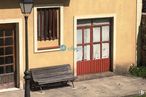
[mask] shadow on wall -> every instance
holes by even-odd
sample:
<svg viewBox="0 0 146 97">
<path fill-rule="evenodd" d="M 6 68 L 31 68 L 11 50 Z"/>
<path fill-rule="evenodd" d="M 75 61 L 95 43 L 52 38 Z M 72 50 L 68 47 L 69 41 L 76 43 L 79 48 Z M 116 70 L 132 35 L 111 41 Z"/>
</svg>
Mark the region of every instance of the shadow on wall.
<svg viewBox="0 0 146 97">
<path fill-rule="evenodd" d="M 137 39 L 137 62 L 138 66 L 146 66 L 146 15 L 142 15 L 141 24 L 139 28 L 139 31 Z"/>
<path fill-rule="evenodd" d="M 34 6 L 41 5 L 48 5 L 46 4 L 50 5 L 48 4 L 52 5 L 56 5 L 69 6 L 70 0 L 34 0 Z M 20 0 L 1 0 L 0 3 L 0 9 L 7 9 L 20 8 L 19 4 Z"/>
<path fill-rule="evenodd" d="M 7 9 L 20 8 L 19 4 L 19 0 L 1 0 L 0 3 L 0 9 Z"/>
<path fill-rule="evenodd" d="M 142 41 L 141 37 L 142 33 L 142 26 L 140 24 L 139 29 L 137 37 L 137 66 L 141 66 L 142 64 L 142 54 L 141 56 L 142 51 L 141 46 L 142 48 Z"/>
<path fill-rule="evenodd" d="M 69 6 L 70 2 L 70 0 L 33 0 L 35 1 L 35 5 L 47 4 L 45 5 L 50 4 L 55 5 L 59 4 L 65 6 Z M 45 2 L 45 3 L 44 4 L 44 2 Z"/>
</svg>

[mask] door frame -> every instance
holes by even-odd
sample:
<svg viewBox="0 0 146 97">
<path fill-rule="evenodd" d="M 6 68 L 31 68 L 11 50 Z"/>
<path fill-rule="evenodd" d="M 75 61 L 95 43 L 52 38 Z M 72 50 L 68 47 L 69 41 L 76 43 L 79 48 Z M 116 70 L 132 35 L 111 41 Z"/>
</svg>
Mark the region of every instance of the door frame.
<svg viewBox="0 0 146 97">
<path fill-rule="evenodd" d="M 18 65 L 18 69 L 20 70 L 17 70 L 19 74 L 17 74 L 17 76 L 18 80 L 16 80 L 20 82 L 17 82 L 18 84 L 16 88 L 20 88 L 23 89 L 23 81 L 21 79 L 24 77 L 21 75 L 25 75 L 23 73 L 24 69 L 23 65 L 24 67 L 24 62 L 23 64 L 24 60 L 23 55 L 24 55 L 22 49 L 23 51 L 23 38 L 22 31 L 23 33 L 22 26 L 22 19 L 18 18 L 16 19 L 0 19 L 0 24 L 15 23 L 16 23 L 16 38 L 18 38 L 18 43 L 17 41 L 18 45 L 17 43 L 16 48 L 18 50 L 16 58 L 18 58 L 17 61 L 19 62 L 16 62 L 16 65 Z M 4 89 L 0 90 L 1 91 L 13 90 L 11 89 Z"/>
<path fill-rule="evenodd" d="M 83 16 L 74 16 L 74 32 L 73 30 L 74 34 L 74 39 L 73 37 L 74 41 L 73 40 L 74 47 L 75 49 L 73 53 L 74 53 L 73 59 L 73 63 L 74 67 L 73 65 L 74 69 L 73 67 L 74 75 L 75 76 L 77 76 L 77 63 L 76 65 L 77 61 L 76 58 L 77 52 L 76 54 L 77 45 L 76 47 L 77 41 L 77 36 L 76 38 L 77 32 L 77 21 L 80 19 L 95 19 L 96 17 L 96 19 L 100 18 L 98 19 L 103 18 L 112 18 L 112 20 L 113 24 L 112 22 L 113 27 L 111 36 L 112 40 L 111 39 L 112 44 L 110 48 L 111 50 L 110 49 L 111 56 L 110 57 L 111 61 L 110 65 L 111 63 L 110 67 L 110 71 L 114 71 L 115 70 L 115 66 L 114 63 L 115 65 L 116 55 L 116 47 L 115 49 L 116 45 L 116 40 L 115 42 L 116 38 L 116 32 L 115 34 L 116 30 L 116 15 L 114 14 L 100 14 L 102 15 L 97 15 Z"/>
</svg>

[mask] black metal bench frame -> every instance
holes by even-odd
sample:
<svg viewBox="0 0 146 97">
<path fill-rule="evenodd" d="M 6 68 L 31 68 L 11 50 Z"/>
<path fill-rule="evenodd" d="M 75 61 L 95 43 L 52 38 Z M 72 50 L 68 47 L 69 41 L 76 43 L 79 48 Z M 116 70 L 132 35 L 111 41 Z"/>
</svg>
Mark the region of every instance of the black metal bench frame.
<svg viewBox="0 0 146 97">
<path fill-rule="evenodd" d="M 32 78 L 31 82 L 30 86 L 31 86 L 30 88 L 32 89 L 38 87 L 39 87 L 42 92 L 42 87 L 47 84 L 58 83 L 65 83 L 67 84 L 68 82 L 72 82 L 72 86 L 74 87 L 74 83 L 73 83 L 75 79 L 75 78 L 71 69 L 70 65 L 68 64 L 62 64 L 64 65 L 52 66 L 50 67 L 36 68 L 30 70 L 31 74 L 31 80 Z"/>
</svg>

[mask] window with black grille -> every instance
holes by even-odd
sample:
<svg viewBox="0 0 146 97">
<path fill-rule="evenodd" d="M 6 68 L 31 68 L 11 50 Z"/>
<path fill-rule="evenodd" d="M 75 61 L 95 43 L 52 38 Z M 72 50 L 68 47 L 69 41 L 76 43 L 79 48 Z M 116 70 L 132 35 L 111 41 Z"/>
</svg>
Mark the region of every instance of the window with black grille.
<svg viewBox="0 0 146 97">
<path fill-rule="evenodd" d="M 38 48 L 36 49 L 41 50 L 50 49 L 54 48 L 58 48 L 60 45 L 60 7 L 54 7 L 52 8 L 37 8 L 37 42 Z"/>
</svg>

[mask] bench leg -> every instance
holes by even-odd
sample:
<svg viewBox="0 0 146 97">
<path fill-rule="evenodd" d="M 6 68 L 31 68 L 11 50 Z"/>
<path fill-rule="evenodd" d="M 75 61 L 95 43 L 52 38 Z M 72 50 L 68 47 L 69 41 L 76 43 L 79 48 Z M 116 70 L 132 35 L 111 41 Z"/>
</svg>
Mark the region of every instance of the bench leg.
<svg viewBox="0 0 146 97">
<path fill-rule="evenodd" d="M 74 84 L 72 80 L 71 82 L 72 82 L 73 89 L 74 88 Z"/>
<path fill-rule="evenodd" d="M 42 88 L 43 87 L 39 86 L 41 93 L 43 93 Z"/>
</svg>

